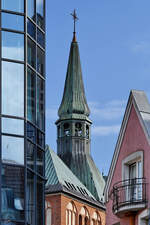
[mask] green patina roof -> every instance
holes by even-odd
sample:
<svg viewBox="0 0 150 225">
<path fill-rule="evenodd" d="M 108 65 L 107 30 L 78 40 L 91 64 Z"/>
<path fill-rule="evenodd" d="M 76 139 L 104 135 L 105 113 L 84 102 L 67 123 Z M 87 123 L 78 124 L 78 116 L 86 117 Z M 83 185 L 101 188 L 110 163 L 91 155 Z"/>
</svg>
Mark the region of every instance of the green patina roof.
<svg viewBox="0 0 150 225">
<path fill-rule="evenodd" d="M 64 91 L 63 96 L 63 98 L 60 106 L 58 112 L 60 119 L 65 119 L 74 118 L 73 115 L 75 116 L 75 120 L 77 118 L 89 116 L 90 112 L 86 99 L 85 95 L 83 82 L 82 78 L 82 74 L 80 61 L 79 50 L 78 45 L 76 41 L 72 41 L 70 51 L 68 66 L 66 78 Z"/>
</svg>

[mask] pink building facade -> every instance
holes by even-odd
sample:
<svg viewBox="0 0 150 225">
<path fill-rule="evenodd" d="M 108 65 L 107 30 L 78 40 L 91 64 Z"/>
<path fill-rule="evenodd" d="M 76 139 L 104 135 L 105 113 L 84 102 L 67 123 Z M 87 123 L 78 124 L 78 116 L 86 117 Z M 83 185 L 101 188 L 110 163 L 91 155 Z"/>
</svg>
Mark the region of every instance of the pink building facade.
<svg viewBox="0 0 150 225">
<path fill-rule="evenodd" d="M 150 182 L 150 105 L 144 92 L 142 91 L 131 91 L 125 113 L 113 157 L 110 169 L 109 171 L 107 183 L 105 189 L 106 211 L 106 225 L 150 225 L 150 190 L 149 186 Z"/>
</svg>

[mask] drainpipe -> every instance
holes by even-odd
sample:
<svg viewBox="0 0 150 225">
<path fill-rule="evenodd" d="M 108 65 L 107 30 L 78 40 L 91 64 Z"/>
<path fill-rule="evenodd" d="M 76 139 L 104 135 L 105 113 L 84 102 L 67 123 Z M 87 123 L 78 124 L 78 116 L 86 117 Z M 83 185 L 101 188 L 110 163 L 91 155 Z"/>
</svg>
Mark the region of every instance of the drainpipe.
<svg viewBox="0 0 150 225">
<path fill-rule="evenodd" d="M 134 216 L 130 216 L 130 221 L 129 219 L 130 223 L 128 224 L 132 225 L 135 225 L 135 217 Z"/>
</svg>

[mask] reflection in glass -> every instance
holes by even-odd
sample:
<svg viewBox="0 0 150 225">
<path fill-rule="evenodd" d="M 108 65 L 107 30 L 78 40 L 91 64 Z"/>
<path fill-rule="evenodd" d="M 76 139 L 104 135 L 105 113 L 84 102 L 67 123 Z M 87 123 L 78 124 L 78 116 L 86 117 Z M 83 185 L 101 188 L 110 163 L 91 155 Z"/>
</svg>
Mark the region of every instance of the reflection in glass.
<svg viewBox="0 0 150 225">
<path fill-rule="evenodd" d="M 31 140 L 33 141 L 31 142 L 35 142 L 35 136 L 36 138 L 35 129 L 28 121 L 27 126 L 27 137 Z"/>
<path fill-rule="evenodd" d="M 36 28 L 34 24 L 28 19 L 27 22 L 27 31 L 30 36 L 34 39 L 36 39 Z"/>
<path fill-rule="evenodd" d="M 2 197 L 1 204 L 2 202 L 2 211 L 1 215 L 3 220 L 23 220 L 24 218 L 24 168 L 16 167 L 15 166 L 3 165 L 1 173 L 2 175 L 2 187 L 1 191 Z"/>
<path fill-rule="evenodd" d="M 24 135 L 24 121 L 22 120 L 7 118 L 2 118 L 2 132 L 5 133 L 20 135 Z"/>
<path fill-rule="evenodd" d="M 35 68 L 36 66 L 36 56 L 35 58 L 36 54 L 36 46 L 34 42 L 32 41 L 30 41 L 32 40 L 28 38 L 28 62 L 31 66 Z"/>
<path fill-rule="evenodd" d="M 41 180 L 38 176 L 37 178 L 37 196 L 36 194 L 37 198 L 37 225 L 43 225 L 43 212 L 42 214 L 43 210 L 43 206 L 44 208 L 43 203 L 43 197 L 42 193 L 43 189 L 43 180 Z"/>
<path fill-rule="evenodd" d="M 24 17 L 19 15 L 7 13 L 2 13 L 2 27 L 4 28 L 16 30 L 20 31 L 24 31 Z"/>
<path fill-rule="evenodd" d="M 13 11 L 23 13 L 24 11 L 24 0 L 2 0 L 2 9 Z"/>
<path fill-rule="evenodd" d="M 44 49 L 45 47 L 45 38 L 43 33 L 38 29 L 37 30 L 37 41 Z"/>
<path fill-rule="evenodd" d="M 43 149 L 44 147 L 44 136 L 38 129 L 37 132 L 37 144 L 41 146 Z"/>
<path fill-rule="evenodd" d="M 7 136 L 2 136 L 2 159 L 3 163 L 21 164 L 24 164 L 24 139 L 22 138 Z"/>
<path fill-rule="evenodd" d="M 42 150 L 38 149 L 37 150 L 37 156 L 36 167 L 37 173 L 38 173 L 43 176 L 43 168 L 44 156 L 44 152 Z"/>
<path fill-rule="evenodd" d="M 34 224 L 35 214 L 35 202 L 34 198 L 35 194 L 34 189 L 34 175 L 30 172 L 28 170 L 27 177 L 27 224 L 30 224 L 34 225 L 35 223 Z M 41 212 L 40 213 L 41 215 Z"/>
<path fill-rule="evenodd" d="M 37 50 L 37 70 L 40 74 L 44 76 L 45 70 L 44 66 L 45 62 L 44 52 L 38 47 Z"/>
<path fill-rule="evenodd" d="M 4 114 L 18 116 L 23 117 L 24 115 L 24 65 L 22 64 L 13 63 L 4 61 L 2 61 L 2 113 Z"/>
<path fill-rule="evenodd" d="M 36 101 L 37 105 L 37 125 L 40 127 L 38 128 L 44 129 L 44 82 L 41 78 L 37 77 L 37 97 Z"/>
<path fill-rule="evenodd" d="M 36 79 L 34 72 L 30 69 L 28 68 L 27 84 L 27 116 L 28 120 L 29 120 L 34 123 L 35 121 L 35 87 L 36 89 L 35 84 L 35 77 Z"/>
<path fill-rule="evenodd" d="M 5 58 L 16 60 L 24 61 L 24 35 L 22 34 L 18 34 L 18 33 L 2 31 L 2 57 Z"/>
<path fill-rule="evenodd" d="M 28 0 L 27 3 L 28 8 L 27 9 L 28 15 L 31 19 L 35 20 L 35 7 L 34 0 Z"/>
<path fill-rule="evenodd" d="M 43 30 L 44 28 L 44 0 L 36 0 L 36 4 L 37 18 L 37 23 Z"/>
<path fill-rule="evenodd" d="M 27 144 L 27 166 L 31 168 L 33 171 L 34 169 L 34 165 L 35 151 L 35 147 L 32 143 L 28 141 Z"/>
</svg>

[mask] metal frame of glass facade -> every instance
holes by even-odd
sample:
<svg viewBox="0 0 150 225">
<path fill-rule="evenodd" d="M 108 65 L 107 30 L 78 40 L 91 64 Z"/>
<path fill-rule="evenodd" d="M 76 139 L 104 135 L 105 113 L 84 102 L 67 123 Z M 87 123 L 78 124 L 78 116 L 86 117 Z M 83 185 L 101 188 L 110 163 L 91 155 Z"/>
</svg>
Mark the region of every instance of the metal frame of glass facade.
<svg viewBox="0 0 150 225">
<path fill-rule="evenodd" d="M 0 225 L 44 225 L 44 209 L 45 203 L 44 194 L 45 174 L 44 170 L 45 154 L 45 0 L 0 0 L 0 86 L 0 160 L 1 158 L 0 169 L 1 173 L 0 180 Z"/>
</svg>

